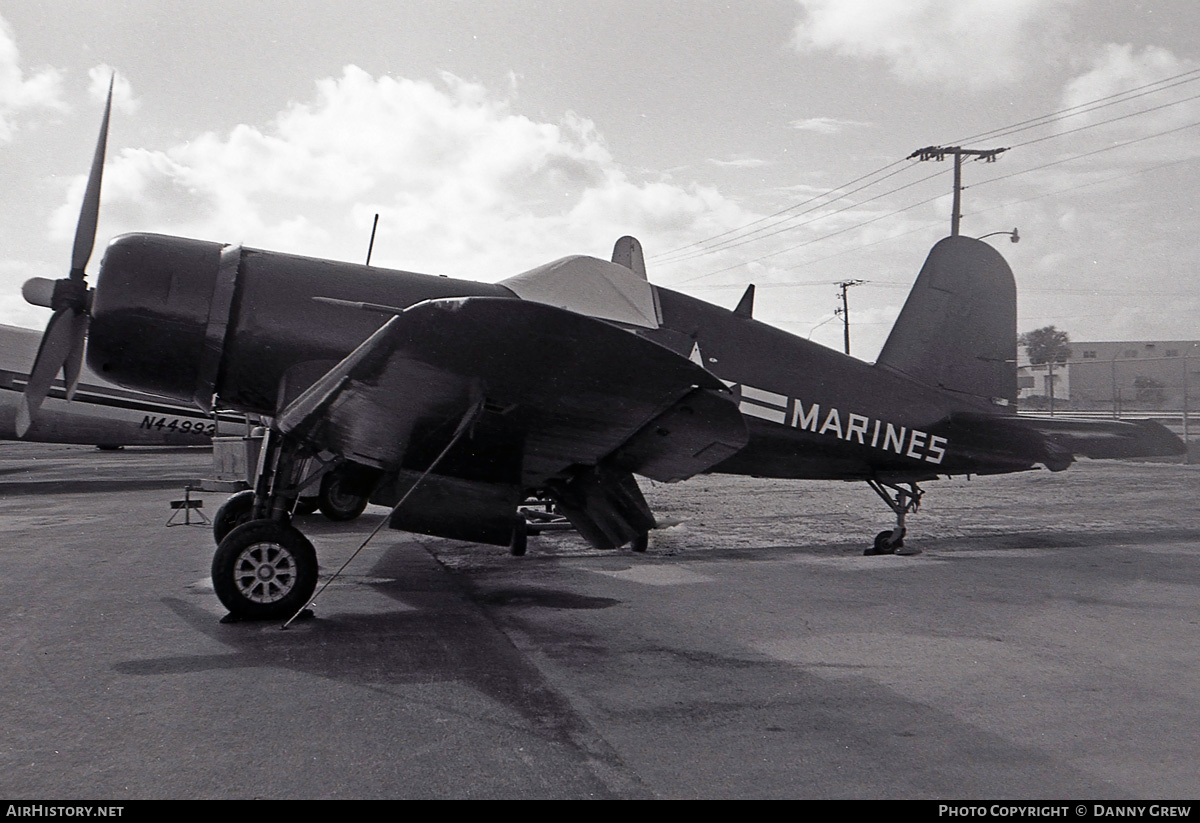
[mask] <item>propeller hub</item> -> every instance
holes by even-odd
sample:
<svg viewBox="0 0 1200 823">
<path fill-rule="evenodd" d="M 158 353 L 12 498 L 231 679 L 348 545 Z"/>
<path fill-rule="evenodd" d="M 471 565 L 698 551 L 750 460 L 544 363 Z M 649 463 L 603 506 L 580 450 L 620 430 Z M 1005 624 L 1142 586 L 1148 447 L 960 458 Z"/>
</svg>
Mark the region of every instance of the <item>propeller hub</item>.
<svg viewBox="0 0 1200 823">
<path fill-rule="evenodd" d="M 90 290 L 84 280 L 72 277 L 58 280 L 54 282 L 54 288 L 50 303 L 50 307 L 56 311 L 63 309 L 72 309 L 77 312 L 88 312 L 90 305 Z"/>
</svg>

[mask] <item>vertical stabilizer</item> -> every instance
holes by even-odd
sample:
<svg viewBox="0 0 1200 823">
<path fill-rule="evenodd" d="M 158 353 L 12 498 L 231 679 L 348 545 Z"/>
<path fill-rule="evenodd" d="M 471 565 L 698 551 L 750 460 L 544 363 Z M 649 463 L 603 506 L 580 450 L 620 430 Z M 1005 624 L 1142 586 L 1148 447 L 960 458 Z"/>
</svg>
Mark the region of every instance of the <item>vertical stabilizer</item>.
<svg viewBox="0 0 1200 823">
<path fill-rule="evenodd" d="M 739 302 L 734 310 L 734 314 L 741 317 L 751 318 L 753 314 L 753 308 L 755 292 L 755 288 L 754 284 L 749 284 Z"/>
<path fill-rule="evenodd" d="M 637 239 L 631 236 L 623 236 L 615 242 L 612 258 L 612 262 L 621 265 L 635 273 L 643 280 L 648 279 L 641 243 Z"/>
<path fill-rule="evenodd" d="M 1013 274 L 1002 256 L 986 243 L 960 236 L 950 236 L 934 245 L 879 356 L 877 366 L 895 370 L 924 383 L 1006 405 L 1016 404 L 1016 292 Z"/>
</svg>

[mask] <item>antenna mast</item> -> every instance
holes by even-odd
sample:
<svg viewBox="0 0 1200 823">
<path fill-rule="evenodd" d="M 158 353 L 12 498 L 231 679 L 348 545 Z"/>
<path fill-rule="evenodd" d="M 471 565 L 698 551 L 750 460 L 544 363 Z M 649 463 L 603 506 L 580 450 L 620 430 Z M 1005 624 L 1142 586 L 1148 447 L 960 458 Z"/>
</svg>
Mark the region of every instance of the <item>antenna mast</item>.
<svg viewBox="0 0 1200 823">
<path fill-rule="evenodd" d="M 379 219 L 379 213 L 376 213 L 374 217 L 373 225 L 371 233 L 368 251 L 366 259 L 366 265 L 369 266 L 373 250 L 374 240 L 375 242 L 376 231 Z"/>
</svg>

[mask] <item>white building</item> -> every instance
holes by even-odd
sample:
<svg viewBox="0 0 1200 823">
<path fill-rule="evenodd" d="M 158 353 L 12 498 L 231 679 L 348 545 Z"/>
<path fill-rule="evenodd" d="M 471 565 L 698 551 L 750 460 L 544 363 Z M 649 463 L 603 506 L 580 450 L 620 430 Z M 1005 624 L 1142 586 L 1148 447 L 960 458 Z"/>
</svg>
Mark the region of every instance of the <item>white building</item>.
<svg viewBox="0 0 1200 823">
<path fill-rule="evenodd" d="M 1036 408 L 1048 405 L 1052 373 L 1054 404 L 1079 409 L 1143 410 L 1195 408 L 1200 405 L 1200 341 L 1071 341 L 1071 357 L 1064 363 L 1031 365 L 1024 347 L 1018 347 L 1018 400 L 1027 407 Z"/>
</svg>

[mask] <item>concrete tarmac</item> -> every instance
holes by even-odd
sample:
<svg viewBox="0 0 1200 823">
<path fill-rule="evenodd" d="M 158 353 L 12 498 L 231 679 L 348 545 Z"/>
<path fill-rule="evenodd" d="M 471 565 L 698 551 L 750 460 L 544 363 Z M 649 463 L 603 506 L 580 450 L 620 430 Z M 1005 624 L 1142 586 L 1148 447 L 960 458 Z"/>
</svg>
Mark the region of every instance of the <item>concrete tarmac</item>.
<svg viewBox="0 0 1200 823">
<path fill-rule="evenodd" d="M 863 557 L 862 550 L 891 516 L 865 485 L 707 477 L 673 485 L 645 485 L 662 523 L 645 555 L 595 552 L 567 532 L 531 538 L 528 556 L 514 559 L 500 549 L 383 531 L 317 601 L 315 618 L 282 631 L 277 624 L 225 624 L 208 580 L 213 544 L 208 529 L 164 526 L 185 481 L 206 474 L 210 456 L 202 450 L 133 449 L 112 453 L 77 447 L 0 444 L 0 693 L 0 796 L 33 799 L 240 798 L 1192 798 L 1200 796 L 1200 652 L 1197 575 L 1200 552 L 1200 467 L 1157 463 L 1082 463 L 1065 472 L 928 483 L 926 503 L 908 525 L 917 557 Z M 347 558 L 385 513 L 374 507 L 350 525 L 309 517 L 297 522 L 318 548 L 323 580 Z M 213 514 L 223 496 L 205 493 L 203 511 Z"/>
</svg>

